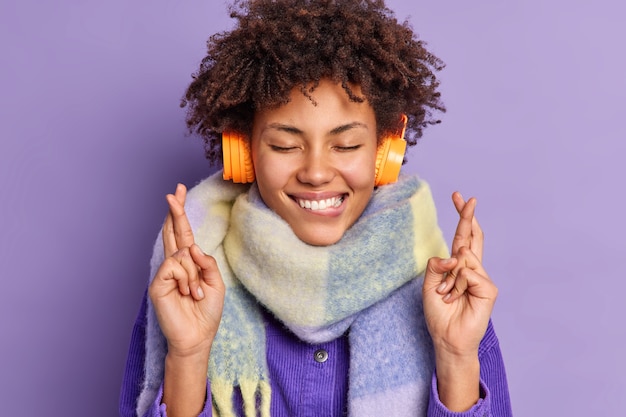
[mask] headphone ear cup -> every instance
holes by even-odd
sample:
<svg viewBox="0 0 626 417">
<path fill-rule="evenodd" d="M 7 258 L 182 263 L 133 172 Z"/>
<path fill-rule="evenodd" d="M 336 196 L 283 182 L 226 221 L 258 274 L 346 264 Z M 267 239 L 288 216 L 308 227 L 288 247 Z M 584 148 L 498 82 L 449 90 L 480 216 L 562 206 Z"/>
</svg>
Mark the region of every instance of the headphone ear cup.
<svg viewBox="0 0 626 417">
<path fill-rule="evenodd" d="M 251 183 L 255 179 L 252 161 L 246 137 L 238 133 L 230 131 L 224 131 L 222 134 L 222 141 L 223 163 L 224 168 L 222 177 L 226 180 L 231 180 L 236 183 Z"/>
<path fill-rule="evenodd" d="M 383 139 L 381 144 L 378 149 L 377 153 L 375 177 L 375 186 L 379 186 L 397 182 L 405 153 L 407 144 L 404 138 L 408 118 L 403 113 L 402 118 L 403 128 L 400 135 L 391 135 Z"/>
</svg>

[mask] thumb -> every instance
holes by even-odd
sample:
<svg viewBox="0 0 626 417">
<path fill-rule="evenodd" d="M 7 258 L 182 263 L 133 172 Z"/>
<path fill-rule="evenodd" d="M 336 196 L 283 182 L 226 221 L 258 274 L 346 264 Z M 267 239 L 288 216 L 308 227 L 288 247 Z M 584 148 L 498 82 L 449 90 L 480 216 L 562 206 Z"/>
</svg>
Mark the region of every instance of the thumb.
<svg viewBox="0 0 626 417">
<path fill-rule="evenodd" d="M 446 276 L 446 273 L 451 272 L 458 262 L 457 258 L 446 258 L 432 257 L 428 261 L 424 277 L 424 290 L 428 290 L 432 288 L 439 286 Z"/>
<path fill-rule="evenodd" d="M 193 244 L 190 249 L 190 252 L 195 263 L 200 269 L 200 275 L 202 280 L 208 285 L 217 289 L 223 289 L 224 285 L 222 279 L 216 260 L 212 256 L 205 254 L 197 244 Z"/>
</svg>

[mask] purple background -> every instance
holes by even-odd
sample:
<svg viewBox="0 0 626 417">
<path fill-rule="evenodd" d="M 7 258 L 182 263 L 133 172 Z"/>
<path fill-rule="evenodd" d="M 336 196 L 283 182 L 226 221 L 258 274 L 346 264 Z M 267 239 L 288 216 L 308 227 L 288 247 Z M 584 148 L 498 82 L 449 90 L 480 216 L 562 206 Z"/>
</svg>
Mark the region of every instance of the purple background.
<svg viewBox="0 0 626 417">
<path fill-rule="evenodd" d="M 119 387 L 132 324 L 147 280 L 150 249 L 166 210 L 164 196 L 179 180 L 191 186 L 210 172 L 199 140 L 186 136 L 179 100 L 203 53 L 207 35 L 232 25 L 222 2 L 158 0 L 70 1 L 43 2 L 31 0 L 0 3 L 0 275 L 0 402 L 3 416 L 116 416 Z M 478 215 L 486 234 L 486 267 L 501 290 L 493 317 L 505 356 L 514 410 L 517 416 L 552 416 L 625 415 L 626 363 L 621 353 L 626 340 L 623 265 L 626 230 L 623 214 L 626 88 L 624 9 L 620 1 L 454 1 L 424 2 L 389 0 L 399 19 L 409 17 L 417 32 L 448 65 L 442 74 L 444 99 L 449 109 L 442 125 L 427 130 L 423 141 L 410 152 L 407 170 L 421 173 L 432 185 L 443 226 L 449 240 L 457 219 L 448 198 L 454 189 L 479 197 Z"/>
</svg>

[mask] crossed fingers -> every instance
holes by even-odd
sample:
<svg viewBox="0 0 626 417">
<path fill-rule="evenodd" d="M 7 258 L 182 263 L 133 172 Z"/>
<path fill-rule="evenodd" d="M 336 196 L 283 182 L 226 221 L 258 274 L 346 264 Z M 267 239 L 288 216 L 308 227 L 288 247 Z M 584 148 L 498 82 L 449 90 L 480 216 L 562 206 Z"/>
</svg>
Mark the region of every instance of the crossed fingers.
<svg viewBox="0 0 626 417">
<path fill-rule="evenodd" d="M 452 256 L 456 256 L 461 247 L 468 247 L 476 256 L 481 263 L 482 261 L 484 236 L 481 228 L 474 215 L 476 204 L 476 198 L 471 198 L 466 202 L 459 192 L 456 192 L 451 196 L 456 209 L 460 216 L 459 222 L 453 239 L 451 252 Z"/>
<path fill-rule="evenodd" d="M 169 263 L 171 278 L 177 281 L 179 292 L 184 295 L 192 294 L 197 299 L 202 299 L 204 295 L 200 286 L 200 282 L 201 273 L 200 268 L 195 261 L 192 252 L 192 248 L 195 244 L 193 232 L 185 211 L 184 207 L 187 191 L 184 185 L 178 183 L 175 193 L 166 195 L 169 206 L 169 211 L 166 217 L 163 228 L 162 235 L 164 247 L 165 263 Z M 202 251 L 196 250 L 199 254 Z"/>
<path fill-rule="evenodd" d="M 194 239 L 193 232 L 184 209 L 184 205 L 187 191 L 185 185 L 178 184 L 176 188 L 175 194 L 169 194 L 166 196 L 169 206 L 169 210 L 164 223 L 162 236 L 163 240 L 165 257 L 170 257 L 181 248 L 190 247 L 194 244 Z"/>
<path fill-rule="evenodd" d="M 465 247 L 461 247 L 456 257 L 450 260 L 456 263 L 451 270 L 445 274 L 444 278 L 437 288 L 437 292 L 443 295 L 443 301 L 447 303 L 451 303 L 469 291 L 472 296 L 480 298 L 492 298 L 493 286 L 487 274 L 478 258 L 469 248 Z"/>
<path fill-rule="evenodd" d="M 179 292 L 183 295 L 190 295 L 193 284 L 199 282 L 199 273 L 198 268 L 193 259 L 189 248 L 183 248 L 164 260 L 164 264 L 167 269 L 168 278 L 176 281 Z M 194 287 L 196 292 L 201 291 L 200 287 Z"/>
<path fill-rule="evenodd" d="M 471 198 L 466 202 L 459 192 L 455 192 L 452 196 L 453 203 L 460 217 L 452 243 L 451 254 L 455 266 L 445 274 L 443 280 L 436 290 L 441 294 L 445 294 L 443 299 L 447 302 L 453 302 L 469 290 L 474 295 L 480 297 L 489 297 L 491 285 L 480 285 L 491 282 L 482 265 L 483 245 L 484 238 L 483 233 L 474 215 L 476 204 L 476 198 Z"/>
</svg>

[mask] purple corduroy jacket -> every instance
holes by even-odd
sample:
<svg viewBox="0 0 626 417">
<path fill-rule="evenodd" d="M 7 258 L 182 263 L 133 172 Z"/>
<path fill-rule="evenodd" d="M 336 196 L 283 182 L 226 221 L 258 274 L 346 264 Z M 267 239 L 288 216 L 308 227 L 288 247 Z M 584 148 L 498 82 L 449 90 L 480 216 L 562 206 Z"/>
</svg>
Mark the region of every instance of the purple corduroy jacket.
<svg viewBox="0 0 626 417">
<path fill-rule="evenodd" d="M 300 340 L 276 320 L 270 313 L 265 313 L 267 357 L 272 389 L 271 412 L 272 417 L 333 417 L 346 416 L 347 402 L 349 353 L 348 340 L 346 336 L 327 343 L 312 345 Z M 463 413 L 451 412 L 438 400 L 436 370 L 433 375 L 427 417 L 512 417 L 509 394 L 503 360 L 496 335 L 490 322 L 479 349 L 481 384 L 481 397 L 475 406 Z M 140 310 L 134 326 L 120 397 L 120 417 L 136 417 L 136 403 L 142 387 L 144 369 L 147 295 L 144 294 Z M 156 399 L 144 417 L 166 417 L 166 404 L 161 404 L 162 386 Z M 211 401 L 206 401 L 205 406 L 199 417 L 211 417 Z M 243 416 L 241 396 L 234 398 L 237 415 Z M 207 398 L 210 399 L 210 388 L 207 380 Z"/>
</svg>

